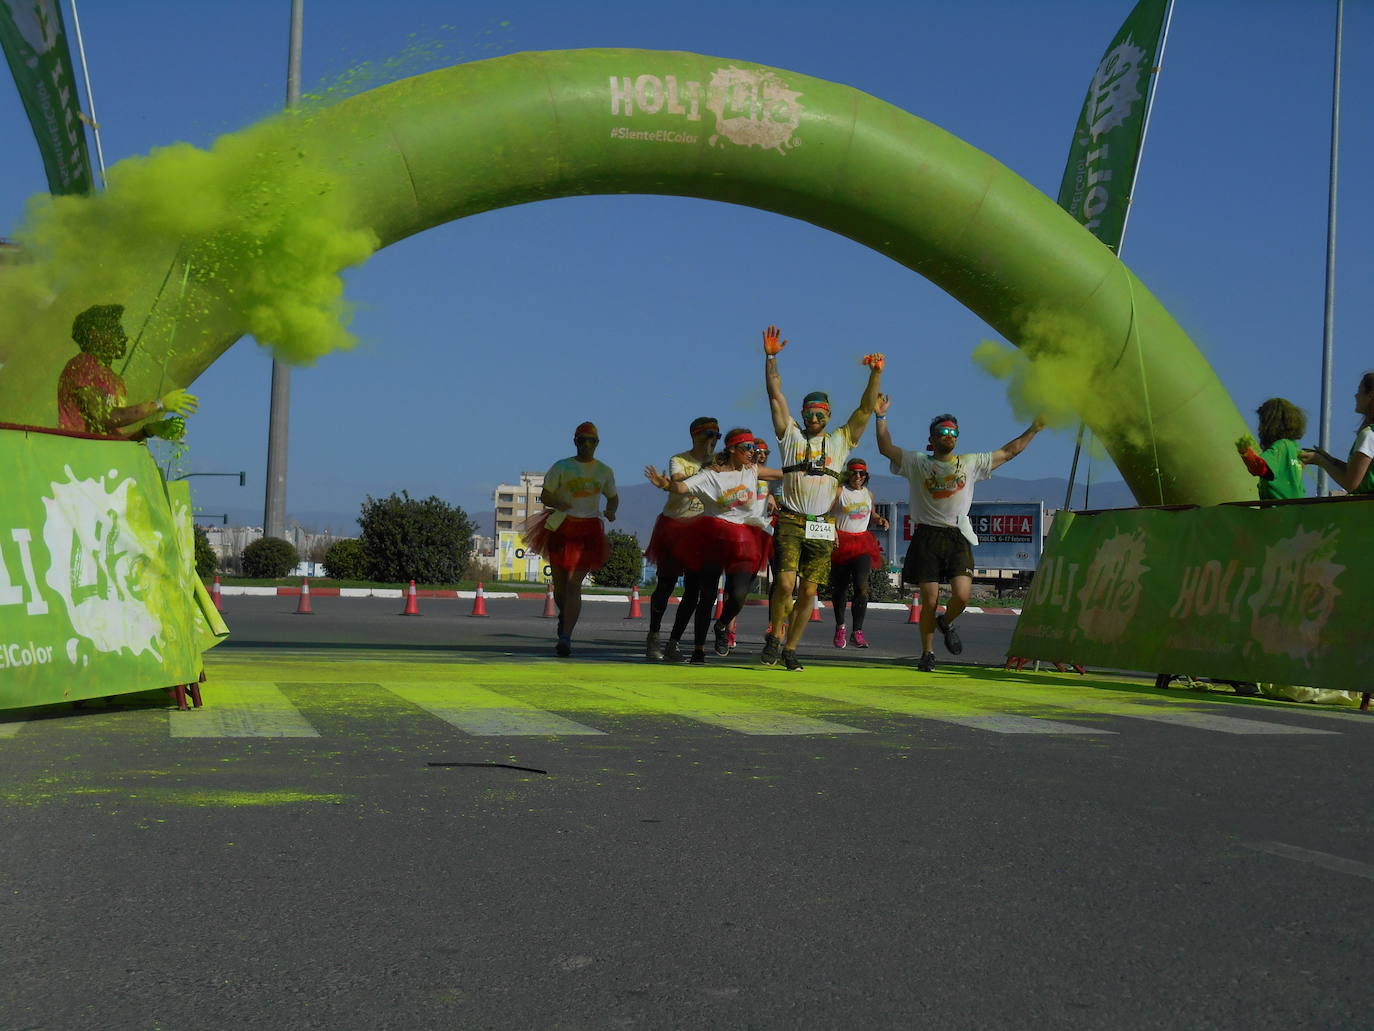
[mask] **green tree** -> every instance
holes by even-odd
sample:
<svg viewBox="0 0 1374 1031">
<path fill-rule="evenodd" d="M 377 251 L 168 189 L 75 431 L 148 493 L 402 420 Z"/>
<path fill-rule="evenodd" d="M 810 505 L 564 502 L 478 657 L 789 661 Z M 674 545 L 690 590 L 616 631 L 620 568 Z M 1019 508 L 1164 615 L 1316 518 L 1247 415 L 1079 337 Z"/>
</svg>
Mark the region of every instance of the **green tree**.
<svg viewBox="0 0 1374 1031">
<path fill-rule="evenodd" d="M 209 544 L 207 532 L 202 526 L 194 526 L 194 559 L 197 576 L 204 580 L 208 580 L 214 576 L 218 565 L 218 556 L 216 550 Z"/>
<path fill-rule="evenodd" d="M 368 576 L 368 561 L 364 547 L 358 539 L 345 538 L 333 542 L 324 553 L 323 562 L 327 576 L 334 579 L 347 580 L 366 580 Z"/>
<path fill-rule="evenodd" d="M 411 579 L 430 584 L 458 582 L 467 568 L 472 549 L 474 526 L 461 508 L 449 504 L 434 496 L 424 500 L 413 499 L 404 491 L 379 500 L 368 496 L 363 504 L 359 521 L 361 529 L 360 541 L 367 558 L 369 576 L 375 580 L 385 582 L 404 582 Z"/>
<path fill-rule="evenodd" d="M 242 555 L 243 570 L 246 576 L 252 578 L 278 579 L 288 575 L 299 562 L 299 556 L 295 547 L 289 542 L 283 539 L 274 537 L 263 537 L 251 543 L 244 548 Z"/>
<path fill-rule="evenodd" d="M 610 556 L 605 566 L 593 574 L 593 580 L 598 586 L 621 587 L 627 588 L 638 583 L 643 571 L 643 559 L 641 546 L 636 535 L 612 531 L 607 535 L 610 548 Z"/>
</svg>

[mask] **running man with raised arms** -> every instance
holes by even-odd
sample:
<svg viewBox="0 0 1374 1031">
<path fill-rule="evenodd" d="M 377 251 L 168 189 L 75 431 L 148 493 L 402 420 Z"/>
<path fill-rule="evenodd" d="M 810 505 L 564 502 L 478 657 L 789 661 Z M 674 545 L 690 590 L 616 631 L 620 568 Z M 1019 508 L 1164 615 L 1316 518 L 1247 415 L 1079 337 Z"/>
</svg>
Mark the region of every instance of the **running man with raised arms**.
<svg viewBox="0 0 1374 1031">
<path fill-rule="evenodd" d="M 859 405 L 844 425 L 829 433 L 825 431 L 832 412 L 827 393 L 818 391 L 808 394 L 803 401 L 801 425 L 789 414 L 777 366 L 777 356 L 786 344 L 776 326 L 764 330 L 765 380 L 774 428 L 779 442 L 778 462 L 784 475 L 775 546 L 779 559 L 778 573 L 770 598 L 770 628 L 761 657 L 763 664 L 774 665 L 780 658 L 788 672 L 804 669 L 795 653 L 811 615 L 819 585 L 829 582 L 831 553 L 836 543 L 835 522 L 832 509 L 840 488 L 845 461 L 861 437 L 877 402 L 884 359 L 881 354 L 870 354 L 862 360 L 870 369 L 867 386 Z M 796 587 L 796 600 L 789 619 L 786 613 Z"/>
<path fill-rule="evenodd" d="M 922 652 L 917 668 L 926 672 L 934 671 L 933 637 L 938 625 L 950 654 L 961 654 L 962 643 L 954 622 L 969 604 L 973 572 L 972 546 L 979 543 L 968 515 L 976 482 L 989 478 L 994 470 L 1021 453 L 1045 424 L 1038 417 L 1024 433 L 992 452 L 955 455 L 959 432 L 958 421 L 950 414 L 937 415 L 929 425 L 928 455 L 895 446 L 886 422 L 891 399 L 882 394 L 875 403 L 876 433 L 879 452 L 890 460 L 891 472 L 908 478 L 910 486 L 910 516 L 916 528 L 903 566 L 903 583 L 919 586 L 921 605 L 920 630 Z M 945 612 L 936 616 L 939 583 L 948 581 L 952 592 Z"/>
</svg>

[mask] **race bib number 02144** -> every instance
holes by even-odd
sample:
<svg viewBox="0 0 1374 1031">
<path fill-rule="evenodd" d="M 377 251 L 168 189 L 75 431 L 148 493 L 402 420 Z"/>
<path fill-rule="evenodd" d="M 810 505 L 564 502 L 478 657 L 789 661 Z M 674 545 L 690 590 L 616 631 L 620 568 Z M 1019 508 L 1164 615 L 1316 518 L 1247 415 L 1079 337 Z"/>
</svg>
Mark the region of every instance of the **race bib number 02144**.
<svg viewBox="0 0 1374 1031">
<path fill-rule="evenodd" d="M 821 517 L 808 517 L 805 526 L 805 540 L 822 540 L 832 542 L 836 542 L 836 529 L 834 524 Z"/>
</svg>

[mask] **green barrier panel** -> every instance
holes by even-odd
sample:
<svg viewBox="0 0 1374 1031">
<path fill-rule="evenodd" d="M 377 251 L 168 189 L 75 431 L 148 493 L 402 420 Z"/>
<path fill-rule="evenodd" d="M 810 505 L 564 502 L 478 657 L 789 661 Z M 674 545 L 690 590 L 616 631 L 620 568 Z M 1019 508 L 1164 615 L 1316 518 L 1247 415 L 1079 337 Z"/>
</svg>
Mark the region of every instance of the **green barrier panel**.
<svg viewBox="0 0 1374 1031">
<path fill-rule="evenodd" d="M 1228 680 L 1305 685 L 1343 691 L 1369 690 L 1374 638 L 1368 633 L 1367 585 L 1374 574 L 1374 557 L 1366 546 L 1374 498 L 1359 496 L 1346 501 L 1283 504 L 1262 508 L 1226 506 L 1178 511 L 1122 510 L 1057 517 L 1010 646 L 1011 656 L 1151 672 L 1183 673 Z"/>
<path fill-rule="evenodd" d="M 201 654 L 228 633 L 214 610 L 197 601 L 194 567 L 189 492 L 185 483 L 166 486 L 146 447 L 133 443 L 75 438 L 46 432 L 0 429 L 0 460 L 8 472 L 0 533 L 0 710 L 155 689 L 196 681 L 202 669 Z"/>
<path fill-rule="evenodd" d="M 1010 340 L 1038 353 L 1069 353 L 1086 417 L 1143 503 L 1210 503 L 1249 497 L 1254 487 L 1231 445 L 1247 428 L 1209 365 L 1162 306 L 1127 268 L 1052 200 L 988 156 L 928 122 L 849 87 L 753 64 L 680 52 L 585 50 L 522 54 L 444 69 L 386 86 L 289 120 L 283 132 L 254 141 L 254 167 L 330 171 L 317 192 L 334 204 L 347 194 L 352 228 L 371 229 L 382 246 L 446 221 L 510 205 L 574 195 L 628 193 L 690 196 L 756 207 L 810 222 L 865 244 L 938 284 Z M 249 327 L 255 316 L 252 299 L 268 292 L 255 261 L 251 210 L 241 234 L 188 244 L 185 252 L 219 256 L 236 246 L 250 257 L 171 288 L 184 292 L 184 318 L 167 333 L 152 324 L 128 373 L 130 398 L 151 397 L 166 384 L 188 384 Z M 45 405 L 43 416 L 11 415 L 48 424 L 51 402 L 34 400 L 72 351 L 66 343 L 38 373 L 19 355 L 0 374 L 0 405 Z M 119 260 L 144 269 L 142 297 L 125 297 L 131 312 L 149 310 L 183 241 L 172 240 L 160 254 L 141 247 Z M 702 277 L 720 284 L 753 261 L 787 261 L 762 245 L 756 254 L 727 255 Z M 893 355 L 890 384 L 898 393 L 919 380 L 920 351 Z M 286 309 L 259 323 L 266 329 L 292 315 Z M 786 313 L 760 313 L 760 320 L 786 320 Z"/>
</svg>

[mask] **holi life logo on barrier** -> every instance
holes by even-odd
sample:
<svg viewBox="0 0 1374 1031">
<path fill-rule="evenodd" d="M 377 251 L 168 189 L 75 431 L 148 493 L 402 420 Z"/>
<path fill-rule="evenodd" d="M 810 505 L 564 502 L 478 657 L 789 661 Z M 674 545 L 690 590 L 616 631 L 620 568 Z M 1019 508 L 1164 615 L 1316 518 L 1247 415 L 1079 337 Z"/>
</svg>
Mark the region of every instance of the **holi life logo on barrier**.
<svg viewBox="0 0 1374 1031">
<path fill-rule="evenodd" d="M 1142 529 L 1129 532 L 1119 532 L 1104 542 L 1097 550 L 1086 571 L 1083 585 L 1076 596 L 1080 607 L 1077 629 L 1090 640 L 1102 643 L 1112 643 L 1121 639 L 1135 617 L 1142 595 L 1141 577 L 1150 569 L 1145 565 L 1146 535 Z"/>
<path fill-rule="evenodd" d="M 706 141 L 711 148 L 729 145 L 767 149 L 784 154 L 802 142 L 794 136 L 802 115 L 801 92 L 789 89 L 773 70 L 752 70 L 731 66 L 715 71 L 706 84 L 669 75 L 611 76 L 609 92 L 612 116 L 625 119 L 662 113 L 680 118 L 684 126 L 680 129 L 636 130 L 626 123 L 612 128 L 611 138 L 634 141 L 697 144 L 701 135 L 694 123 L 703 122 L 703 111 L 711 113 L 715 128 Z"/>
<path fill-rule="evenodd" d="M 42 535 L 51 560 L 45 579 L 48 586 L 62 598 L 74 632 L 91 643 L 97 652 L 117 652 L 126 648 L 135 655 L 146 651 L 159 661 L 162 657 L 155 647 L 161 636 L 162 624 L 148 604 L 142 587 L 149 554 L 159 547 L 161 535 L 150 529 L 141 534 L 131 517 L 130 490 L 135 481 L 131 478 L 120 480 L 113 469 L 105 479 L 79 479 L 67 465 L 68 483 L 52 482 L 52 496 L 42 499 L 47 513 Z M 80 641 L 73 637 L 66 642 L 67 659 L 87 665 L 90 657 L 80 655 Z"/>
</svg>

